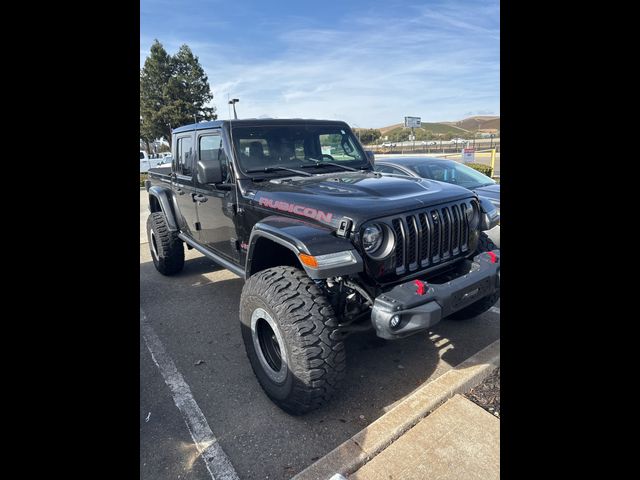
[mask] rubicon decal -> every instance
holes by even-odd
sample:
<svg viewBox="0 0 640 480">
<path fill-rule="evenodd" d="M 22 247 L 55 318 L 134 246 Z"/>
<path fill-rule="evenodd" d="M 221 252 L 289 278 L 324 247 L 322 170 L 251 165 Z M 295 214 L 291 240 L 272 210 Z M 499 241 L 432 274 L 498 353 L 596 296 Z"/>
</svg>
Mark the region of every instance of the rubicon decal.
<svg viewBox="0 0 640 480">
<path fill-rule="evenodd" d="M 331 223 L 333 214 L 324 212 L 316 209 L 282 201 L 275 201 L 269 198 L 261 197 L 259 200 L 259 205 L 274 209 L 308 217 L 322 222 Z"/>
</svg>

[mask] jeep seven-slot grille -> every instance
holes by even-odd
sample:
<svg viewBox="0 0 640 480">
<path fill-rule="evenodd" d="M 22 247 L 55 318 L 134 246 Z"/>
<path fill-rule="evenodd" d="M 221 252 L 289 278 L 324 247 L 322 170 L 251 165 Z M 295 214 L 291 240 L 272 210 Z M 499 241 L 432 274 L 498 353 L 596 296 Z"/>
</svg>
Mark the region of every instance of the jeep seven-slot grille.
<svg viewBox="0 0 640 480">
<path fill-rule="evenodd" d="M 396 273 L 401 274 L 436 265 L 468 252 L 469 229 L 467 221 L 467 212 L 471 207 L 469 202 L 460 203 L 445 205 L 436 209 L 431 209 L 392 219 L 391 223 L 396 236 Z"/>
</svg>

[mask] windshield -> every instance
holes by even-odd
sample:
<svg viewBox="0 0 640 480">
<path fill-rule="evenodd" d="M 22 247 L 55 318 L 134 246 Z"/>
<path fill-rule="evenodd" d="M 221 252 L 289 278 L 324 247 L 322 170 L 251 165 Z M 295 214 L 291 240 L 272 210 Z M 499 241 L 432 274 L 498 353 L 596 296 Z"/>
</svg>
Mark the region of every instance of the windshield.
<svg viewBox="0 0 640 480">
<path fill-rule="evenodd" d="M 496 182 L 489 177 L 463 164 L 452 161 L 426 161 L 410 166 L 421 177 L 458 185 L 470 189 L 472 189 L 495 184 Z"/>
<path fill-rule="evenodd" d="M 344 170 L 340 166 L 357 169 L 370 167 L 367 157 L 351 131 L 339 125 L 320 125 L 291 124 L 287 125 L 232 126 L 232 136 L 235 149 L 241 168 L 245 173 L 262 170 L 268 168 L 276 175 L 292 175 L 285 170 L 277 171 L 278 167 L 295 168 L 307 167 L 312 172 L 316 170 L 323 172 Z M 328 165 L 334 163 L 340 165 Z"/>
</svg>

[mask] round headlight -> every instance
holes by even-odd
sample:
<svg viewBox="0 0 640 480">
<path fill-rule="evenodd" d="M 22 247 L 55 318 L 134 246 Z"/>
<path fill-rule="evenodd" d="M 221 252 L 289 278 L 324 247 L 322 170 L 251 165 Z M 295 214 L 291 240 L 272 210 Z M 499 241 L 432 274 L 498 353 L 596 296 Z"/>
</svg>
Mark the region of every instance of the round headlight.
<svg viewBox="0 0 640 480">
<path fill-rule="evenodd" d="M 469 227 L 472 231 L 478 228 L 480 220 L 480 213 L 478 204 L 473 200 L 470 205 L 471 207 L 467 212 Z"/>
<path fill-rule="evenodd" d="M 376 224 L 372 224 L 364 229 L 362 237 L 362 241 L 364 249 L 368 253 L 373 253 L 380 248 L 383 241 L 383 231 L 381 227 Z"/>
</svg>

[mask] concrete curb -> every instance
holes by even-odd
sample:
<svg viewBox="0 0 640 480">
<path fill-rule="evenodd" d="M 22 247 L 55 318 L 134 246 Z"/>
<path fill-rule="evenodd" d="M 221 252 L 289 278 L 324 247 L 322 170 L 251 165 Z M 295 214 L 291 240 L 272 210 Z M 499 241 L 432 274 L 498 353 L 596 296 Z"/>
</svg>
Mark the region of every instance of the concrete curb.
<svg viewBox="0 0 640 480">
<path fill-rule="evenodd" d="M 381 452 L 422 419 L 457 393 L 463 393 L 481 382 L 496 368 L 500 365 L 500 339 L 494 342 L 459 365 L 418 389 L 395 407 L 361 431 L 295 476 L 292 480 L 326 480 L 337 474 L 348 475 L 354 472 Z"/>
</svg>

